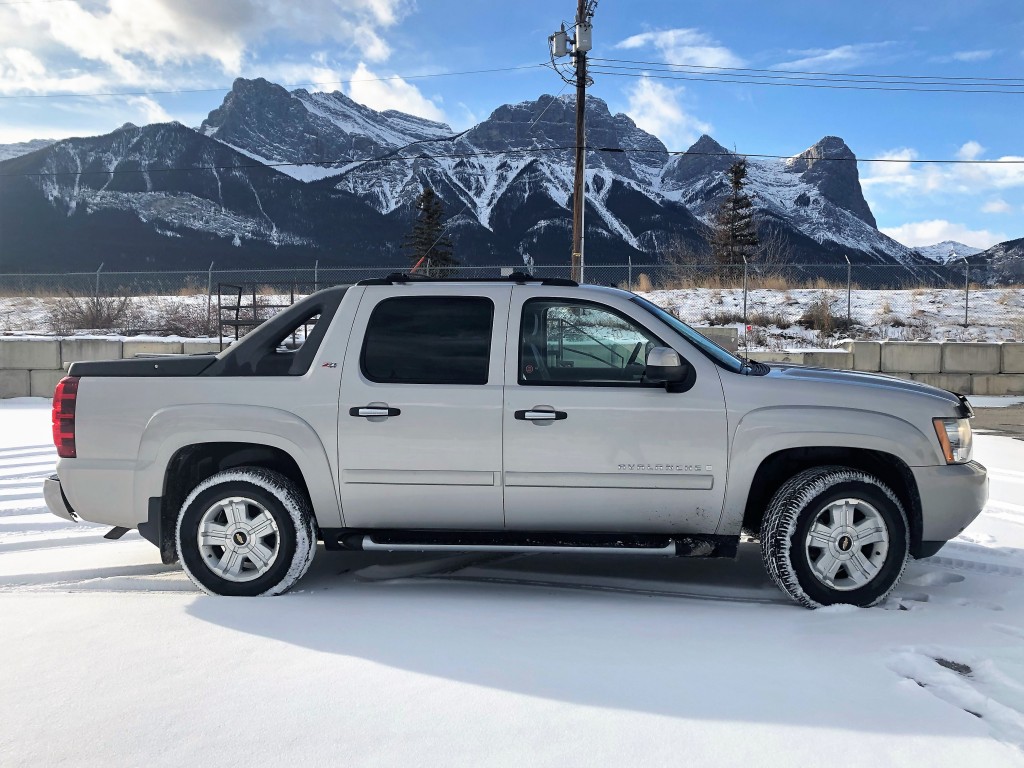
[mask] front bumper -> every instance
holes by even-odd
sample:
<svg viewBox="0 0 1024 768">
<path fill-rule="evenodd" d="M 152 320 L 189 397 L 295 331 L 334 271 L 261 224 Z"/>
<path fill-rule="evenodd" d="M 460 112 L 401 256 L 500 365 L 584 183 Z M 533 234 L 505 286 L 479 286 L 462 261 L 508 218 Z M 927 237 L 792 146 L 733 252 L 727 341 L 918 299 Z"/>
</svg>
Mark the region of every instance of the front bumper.
<svg viewBox="0 0 1024 768">
<path fill-rule="evenodd" d="M 922 517 L 922 542 L 945 542 L 957 536 L 980 514 L 988 499 L 989 491 L 989 482 L 986 468 L 978 462 L 973 461 L 963 464 L 912 468 L 921 499 Z"/>
<path fill-rule="evenodd" d="M 57 516 L 72 522 L 78 522 L 79 518 L 67 500 L 62 490 L 60 481 L 58 475 L 53 475 L 44 480 L 43 485 L 43 493 L 45 502 L 50 512 Z"/>
</svg>

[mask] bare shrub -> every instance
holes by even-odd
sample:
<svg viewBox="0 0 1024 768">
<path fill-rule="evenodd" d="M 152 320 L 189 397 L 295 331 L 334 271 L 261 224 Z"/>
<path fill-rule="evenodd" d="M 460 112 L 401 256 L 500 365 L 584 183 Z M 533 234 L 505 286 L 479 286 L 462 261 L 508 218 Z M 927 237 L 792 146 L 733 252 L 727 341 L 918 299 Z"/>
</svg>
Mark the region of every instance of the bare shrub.
<svg viewBox="0 0 1024 768">
<path fill-rule="evenodd" d="M 710 326 L 723 325 L 727 325 L 737 323 L 743 323 L 743 317 L 742 313 L 734 310 L 718 309 L 710 309 L 704 311 L 701 316 L 701 320 Z"/>
<path fill-rule="evenodd" d="M 836 312 L 836 299 L 825 292 L 820 292 L 798 320 L 798 324 L 808 329 L 818 331 L 824 336 L 829 336 L 850 331 L 854 324 L 852 320 L 848 322 L 846 315 Z"/>
<path fill-rule="evenodd" d="M 649 276 L 645 273 L 641 273 L 638 277 L 635 284 L 634 291 L 641 293 L 647 293 L 653 291 L 653 285 Z"/>
<path fill-rule="evenodd" d="M 84 330 L 125 333 L 139 326 L 141 315 L 137 302 L 129 296 L 103 297 L 94 296 L 84 297 L 69 294 L 50 304 L 47 311 L 47 322 L 52 331 L 59 334 L 66 334 Z"/>
<path fill-rule="evenodd" d="M 214 322 L 205 300 L 199 301 L 161 299 L 152 303 L 149 307 L 147 323 L 152 331 L 189 338 L 199 338 L 212 336 Z"/>
<path fill-rule="evenodd" d="M 773 311 L 767 310 L 751 312 L 748 319 L 750 324 L 754 326 L 767 327 L 775 326 L 781 330 L 788 330 L 793 324 L 785 314 L 778 310 Z"/>
</svg>

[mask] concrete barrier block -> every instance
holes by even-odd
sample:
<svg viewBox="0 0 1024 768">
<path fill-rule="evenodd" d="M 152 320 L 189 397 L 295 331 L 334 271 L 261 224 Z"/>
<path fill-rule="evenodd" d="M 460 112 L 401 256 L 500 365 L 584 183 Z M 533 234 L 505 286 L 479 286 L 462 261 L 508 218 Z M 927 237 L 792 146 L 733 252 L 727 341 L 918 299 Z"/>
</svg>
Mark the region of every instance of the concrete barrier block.
<svg viewBox="0 0 1024 768">
<path fill-rule="evenodd" d="M 876 341 L 851 341 L 843 342 L 841 347 L 847 351 L 852 353 L 854 357 L 852 370 L 867 372 L 879 372 L 881 368 L 881 343 Z"/>
<path fill-rule="evenodd" d="M 42 369 L 60 369 L 60 341 L 54 340 L 5 339 L 0 339 L 0 369 L 17 369 L 21 370 Z"/>
<path fill-rule="evenodd" d="M 962 394 L 974 394 L 973 389 L 973 384 L 971 375 L 966 373 L 960 374 L 953 374 L 944 373 L 940 374 L 912 374 L 912 379 L 937 388 Z"/>
<path fill-rule="evenodd" d="M 183 342 L 183 353 L 187 355 L 206 354 L 218 354 L 221 350 L 220 342 L 216 340 L 193 340 Z"/>
<path fill-rule="evenodd" d="M 1001 358 L 1000 345 L 995 343 L 965 342 L 947 342 L 942 344 L 942 373 L 996 374 L 1000 372 Z"/>
<path fill-rule="evenodd" d="M 76 339 L 72 338 L 61 340 L 61 362 L 70 363 L 82 361 L 117 360 L 122 359 L 122 341 L 118 339 Z"/>
<path fill-rule="evenodd" d="M 736 328 L 728 327 L 699 327 L 694 329 L 706 337 L 728 350 L 735 353 L 738 349 L 739 344 L 738 339 L 738 332 Z"/>
<path fill-rule="evenodd" d="M 804 364 L 808 366 L 834 369 L 837 370 L 851 370 L 854 363 L 854 354 L 841 349 L 836 350 L 831 350 L 809 351 L 803 353 Z"/>
<path fill-rule="evenodd" d="M 755 351 L 748 354 L 751 360 L 774 364 L 791 364 L 800 365 L 804 364 L 804 353 L 800 352 L 784 351 Z"/>
<path fill-rule="evenodd" d="M 28 397 L 31 393 L 30 388 L 30 374 L 28 370 L 19 370 L 5 369 L 0 371 L 0 398 Z"/>
<path fill-rule="evenodd" d="M 882 342 L 881 347 L 881 371 L 888 373 L 941 373 L 942 344 L 935 342 Z"/>
<path fill-rule="evenodd" d="M 1024 395 L 1024 374 L 987 374 L 972 376 L 972 395 Z"/>
<path fill-rule="evenodd" d="M 1024 343 L 1014 342 L 1006 342 L 1001 345 L 1001 367 L 1000 369 L 1002 373 L 1024 373 Z"/>
<path fill-rule="evenodd" d="M 39 397 L 52 398 L 57 384 L 66 374 L 63 370 L 34 370 L 30 372 L 30 391 L 32 397 Z"/>
<path fill-rule="evenodd" d="M 180 355 L 183 351 L 183 343 L 178 341 L 132 340 L 124 340 L 122 347 L 122 357 L 128 359 L 143 355 Z"/>
</svg>

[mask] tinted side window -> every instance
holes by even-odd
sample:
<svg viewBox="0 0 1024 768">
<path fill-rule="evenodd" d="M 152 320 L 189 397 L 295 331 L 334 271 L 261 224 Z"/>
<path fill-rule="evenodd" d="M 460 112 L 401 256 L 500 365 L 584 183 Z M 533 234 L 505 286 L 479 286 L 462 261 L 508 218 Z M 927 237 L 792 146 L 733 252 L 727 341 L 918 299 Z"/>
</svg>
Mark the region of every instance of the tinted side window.
<svg viewBox="0 0 1024 768">
<path fill-rule="evenodd" d="M 592 303 L 566 300 L 533 299 L 524 304 L 521 330 L 519 383 L 524 384 L 605 385 L 642 385 L 647 353 L 661 342 L 635 322 L 606 307 Z"/>
<path fill-rule="evenodd" d="M 361 354 L 361 365 L 364 376 L 371 381 L 382 383 L 428 384 L 487 384 L 494 305 L 491 300 L 483 297 L 447 297 L 406 297 L 387 299 L 375 306 L 369 321 Z"/>
</svg>

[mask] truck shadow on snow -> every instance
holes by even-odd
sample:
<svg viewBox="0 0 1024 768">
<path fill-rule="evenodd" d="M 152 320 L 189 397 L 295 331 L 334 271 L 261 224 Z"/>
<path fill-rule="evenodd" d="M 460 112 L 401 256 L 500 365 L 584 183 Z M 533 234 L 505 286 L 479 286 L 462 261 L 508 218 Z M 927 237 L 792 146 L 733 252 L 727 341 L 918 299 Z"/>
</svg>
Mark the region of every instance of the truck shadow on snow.
<svg viewBox="0 0 1024 768">
<path fill-rule="evenodd" d="M 200 596 L 186 608 L 190 615 L 209 623 L 321 652 L 322 673 L 343 682 L 351 657 L 446 680 L 585 705 L 712 721 L 787 722 L 822 727 L 954 737 L 979 735 L 976 722 L 964 722 L 963 731 L 951 733 L 948 719 L 915 714 L 923 700 L 880 662 L 904 627 L 893 628 L 898 616 L 905 623 L 913 614 L 854 609 L 805 611 L 776 592 L 762 570 L 757 546 L 744 546 L 738 561 L 639 560 L 609 557 L 538 556 L 482 559 L 319 554 L 313 569 L 293 592 L 281 598 L 259 600 Z M 836 690 L 847 700 L 879 702 L 850 721 L 850 707 L 836 707 Z"/>
</svg>

